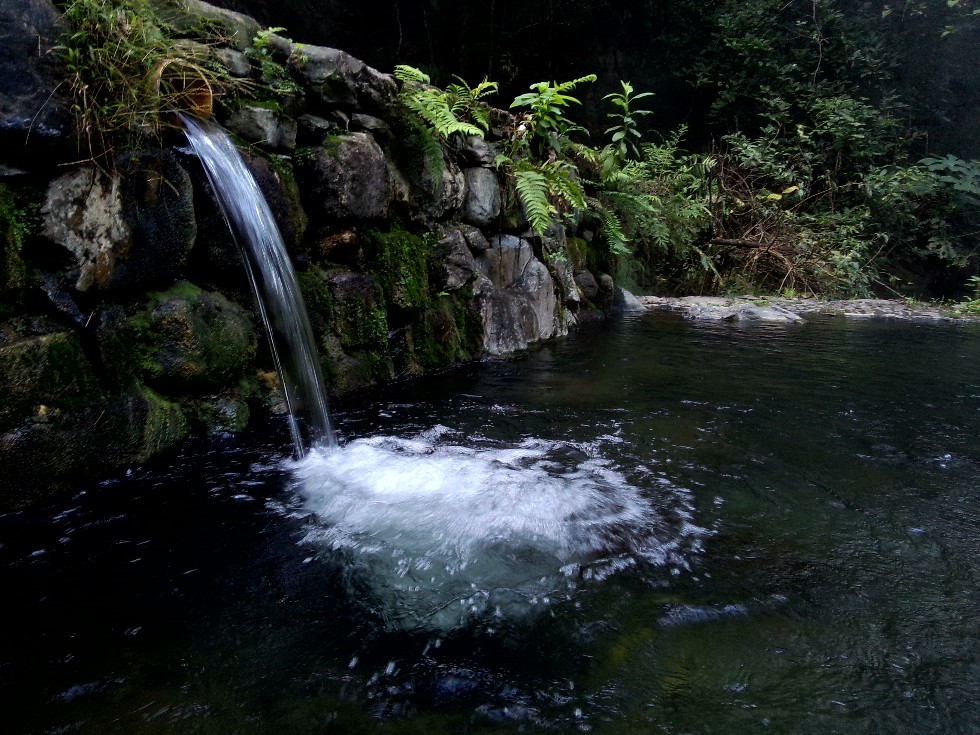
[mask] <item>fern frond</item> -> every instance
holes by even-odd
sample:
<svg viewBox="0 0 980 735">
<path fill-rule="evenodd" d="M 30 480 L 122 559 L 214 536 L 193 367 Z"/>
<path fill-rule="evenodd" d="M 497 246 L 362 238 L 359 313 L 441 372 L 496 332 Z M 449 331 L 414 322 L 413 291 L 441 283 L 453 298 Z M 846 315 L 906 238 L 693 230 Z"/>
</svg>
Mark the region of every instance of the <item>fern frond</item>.
<svg viewBox="0 0 980 735">
<path fill-rule="evenodd" d="M 474 123 L 485 131 L 489 131 L 490 119 L 490 108 L 487 106 L 481 104 L 481 105 L 474 107 L 469 111 Z"/>
<path fill-rule="evenodd" d="M 585 83 L 593 83 L 597 81 L 597 75 L 593 74 L 590 74 L 585 76 L 559 84 L 555 87 L 559 92 L 563 92 L 567 90 L 573 90 L 578 84 Z"/>
<path fill-rule="evenodd" d="M 474 135 L 482 137 L 483 131 L 475 125 L 461 121 L 456 117 L 448 103 L 446 94 L 434 89 L 422 89 L 404 93 L 401 97 L 403 104 L 430 125 L 437 135 L 445 139 L 456 133 L 464 135 Z"/>
<path fill-rule="evenodd" d="M 396 65 L 394 68 L 394 75 L 396 79 L 403 82 L 419 84 L 430 84 L 430 77 L 419 69 L 408 65 Z"/>
<path fill-rule="evenodd" d="M 589 197 L 588 202 L 593 212 L 600 222 L 602 234 L 606 240 L 613 255 L 625 255 L 631 252 L 627 246 L 628 240 L 623 232 L 621 223 L 616 213 L 611 209 L 605 206 L 600 200 Z"/>
<path fill-rule="evenodd" d="M 578 173 L 574 167 L 566 163 L 557 160 L 552 162 L 547 162 L 541 165 L 540 170 L 548 184 L 549 192 L 553 195 L 567 201 L 574 209 L 583 210 L 587 208 L 585 193 L 580 182 L 572 173 Z"/>
<path fill-rule="evenodd" d="M 548 199 L 549 189 L 548 179 L 541 171 L 534 167 L 524 166 L 514 169 L 514 175 L 515 189 L 530 224 L 536 234 L 542 235 L 551 223 L 557 212 Z"/>
</svg>

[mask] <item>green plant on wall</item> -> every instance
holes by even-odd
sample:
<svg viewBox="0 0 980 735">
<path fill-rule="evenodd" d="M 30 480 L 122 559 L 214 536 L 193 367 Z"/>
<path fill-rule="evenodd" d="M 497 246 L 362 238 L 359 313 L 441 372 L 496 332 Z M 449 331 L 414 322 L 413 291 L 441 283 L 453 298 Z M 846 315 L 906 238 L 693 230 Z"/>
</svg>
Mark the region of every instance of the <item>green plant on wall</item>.
<svg viewBox="0 0 980 735">
<path fill-rule="evenodd" d="M 480 109 L 480 99 L 496 90 L 496 85 L 485 81 L 472 90 L 467 86 L 455 85 L 455 91 L 451 94 L 430 85 L 430 77 L 418 69 L 407 65 L 397 65 L 393 74 L 403 84 L 398 100 L 441 140 L 448 140 L 455 135 L 483 137 L 487 115 L 478 112 L 474 118 L 472 112 Z M 468 114 L 474 121 L 460 119 L 459 114 Z M 483 121 L 484 127 L 479 126 Z"/>
<path fill-rule="evenodd" d="M 635 94 L 632 86 L 629 82 L 621 81 L 621 92 L 609 94 L 602 98 L 611 102 L 618 110 L 606 115 L 616 123 L 604 132 L 611 137 L 614 154 L 620 161 L 643 158 L 638 143 L 642 136 L 636 124 L 636 117 L 653 114 L 648 110 L 634 108 L 634 103 L 642 98 L 654 96 L 652 92 L 646 92 Z"/>
<path fill-rule="evenodd" d="M 159 19 L 148 0 L 75 0 L 64 5 L 61 40 L 56 50 L 63 64 L 74 100 L 73 106 L 80 143 L 94 160 L 106 157 L 121 145 L 158 137 L 168 109 L 175 107 L 209 115 L 212 97 L 225 87 L 246 84 L 232 79 L 227 71 L 190 47 L 175 44 L 170 28 Z"/>
<path fill-rule="evenodd" d="M 566 93 L 575 89 L 579 84 L 595 82 L 597 78 L 594 73 L 579 78 L 561 83 L 538 82 L 530 86 L 531 91 L 518 96 L 509 107 L 513 108 L 528 107 L 533 136 L 539 143 L 539 153 L 545 154 L 549 147 L 556 155 L 560 155 L 563 139 L 572 132 L 587 132 L 584 128 L 574 123 L 566 116 L 565 111 L 571 104 L 581 104 L 580 100 Z"/>
</svg>

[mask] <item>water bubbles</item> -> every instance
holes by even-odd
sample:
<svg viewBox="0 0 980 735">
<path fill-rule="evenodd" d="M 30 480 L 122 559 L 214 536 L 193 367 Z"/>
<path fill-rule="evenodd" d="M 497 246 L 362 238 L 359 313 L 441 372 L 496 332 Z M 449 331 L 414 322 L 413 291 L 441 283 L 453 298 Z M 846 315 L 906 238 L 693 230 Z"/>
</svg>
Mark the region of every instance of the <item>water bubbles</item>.
<svg viewBox="0 0 980 735">
<path fill-rule="evenodd" d="M 458 433 L 440 424 L 410 438 L 383 436 L 354 440 L 342 449 L 315 450 L 306 457 L 290 463 L 302 501 L 301 516 L 315 519 L 304 540 L 341 554 L 360 598 L 367 596 L 390 628 L 450 630 L 482 617 L 515 620 L 549 609 L 554 600 L 567 600 L 583 580 L 596 583 L 621 570 L 643 564 L 667 568 L 677 573 L 688 568 L 687 557 L 699 551 L 704 531 L 691 522 L 690 494 L 661 478 L 651 478 L 643 491 L 603 457 L 601 443 L 550 442 L 534 438 L 499 446 L 485 440 L 460 445 Z"/>
</svg>

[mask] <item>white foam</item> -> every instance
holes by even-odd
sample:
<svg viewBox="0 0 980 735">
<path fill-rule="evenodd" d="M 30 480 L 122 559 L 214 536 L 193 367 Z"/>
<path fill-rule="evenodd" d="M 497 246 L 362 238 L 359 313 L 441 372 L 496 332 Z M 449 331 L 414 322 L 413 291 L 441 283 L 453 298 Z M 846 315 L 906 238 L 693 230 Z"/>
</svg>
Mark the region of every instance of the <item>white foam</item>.
<svg viewBox="0 0 980 735">
<path fill-rule="evenodd" d="M 373 594 L 382 614 L 395 626 L 453 627 L 486 613 L 520 616 L 546 599 L 565 599 L 581 580 L 600 579 L 620 569 L 640 563 L 684 567 L 687 555 L 697 551 L 702 530 L 691 522 L 687 495 L 660 479 L 653 490 L 636 488 L 594 446 L 529 439 L 507 447 L 484 442 L 463 446 L 446 427 L 437 427 L 412 438 L 382 436 L 356 440 L 341 448 L 316 450 L 292 464 L 305 514 L 312 512 L 319 521 L 304 539 L 347 554 L 353 571 Z"/>
</svg>

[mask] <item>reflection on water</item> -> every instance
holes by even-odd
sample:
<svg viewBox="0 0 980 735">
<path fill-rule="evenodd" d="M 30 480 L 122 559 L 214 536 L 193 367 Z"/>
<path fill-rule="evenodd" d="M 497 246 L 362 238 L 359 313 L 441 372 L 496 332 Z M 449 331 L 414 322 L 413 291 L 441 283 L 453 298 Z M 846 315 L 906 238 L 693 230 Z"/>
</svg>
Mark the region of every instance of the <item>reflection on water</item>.
<svg viewBox="0 0 980 735">
<path fill-rule="evenodd" d="M 793 733 L 973 733 L 980 682 L 976 612 L 980 607 L 980 487 L 980 332 L 959 326 L 825 320 L 784 328 L 697 323 L 651 315 L 576 336 L 519 362 L 488 363 L 339 407 L 343 449 L 290 461 L 286 435 L 189 451 L 172 462 L 85 490 L 54 508 L 0 517 L 0 576 L 11 639 L 0 652 L 0 694 L 5 732 L 428 732 Z"/>
</svg>

